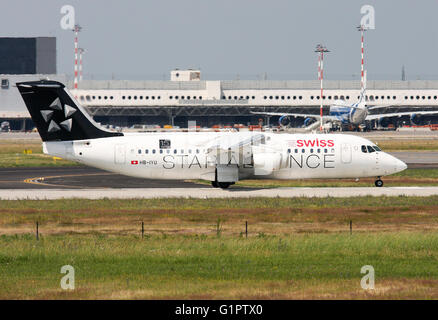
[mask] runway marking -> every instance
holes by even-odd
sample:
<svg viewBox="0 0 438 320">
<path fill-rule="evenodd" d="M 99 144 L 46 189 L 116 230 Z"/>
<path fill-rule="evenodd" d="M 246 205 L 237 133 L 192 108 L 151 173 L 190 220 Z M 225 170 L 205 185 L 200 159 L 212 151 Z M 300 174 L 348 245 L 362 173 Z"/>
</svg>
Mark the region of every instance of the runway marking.
<svg viewBox="0 0 438 320">
<path fill-rule="evenodd" d="M 62 186 L 60 187 L 74 188 L 81 189 L 85 188 L 83 186 L 79 186 L 60 184 L 54 184 L 43 182 L 41 182 L 47 179 L 61 178 L 70 177 L 87 176 L 106 175 L 110 175 L 115 173 L 106 173 L 104 172 L 102 173 L 79 174 L 60 175 L 52 176 L 39 177 L 29 178 L 23 180 L 24 183 L 39 185 L 49 186 L 53 187 L 57 187 Z M 106 189 L 106 187 L 86 187 L 89 189 L 95 189 L 97 188 L 102 189 Z"/>
</svg>

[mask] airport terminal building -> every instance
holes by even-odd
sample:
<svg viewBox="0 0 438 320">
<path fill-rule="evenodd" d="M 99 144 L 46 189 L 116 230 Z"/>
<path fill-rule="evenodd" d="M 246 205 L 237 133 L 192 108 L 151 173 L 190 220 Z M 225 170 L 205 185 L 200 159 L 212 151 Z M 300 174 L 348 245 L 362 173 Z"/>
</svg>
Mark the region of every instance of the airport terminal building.
<svg viewBox="0 0 438 320">
<path fill-rule="evenodd" d="M 271 80 L 249 81 L 245 80 L 201 81 L 200 70 L 173 70 L 169 81 L 83 81 L 77 90 L 72 91 L 77 100 L 84 106 L 97 121 L 125 126 L 137 124 L 166 124 L 184 127 L 190 119 L 202 126 L 210 127 L 214 125 L 255 124 L 262 118 L 265 124 L 270 123 L 277 126 L 277 116 L 273 120 L 253 113 L 258 112 L 319 113 L 320 101 L 320 81 L 279 81 Z M 432 110 L 438 107 L 438 81 L 367 81 L 367 98 L 370 105 L 389 105 L 392 112 L 401 110 L 407 111 L 420 107 L 424 110 Z M 343 100 L 348 103 L 355 103 L 359 97 L 360 81 L 342 81 L 324 80 L 323 106 L 328 106 L 336 100 Z M 190 76 L 191 72 L 198 76 Z M 409 118 L 405 119 L 409 124 Z"/>
<path fill-rule="evenodd" d="M 270 117 L 253 114 L 259 112 L 294 113 L 312 113 L 319 114 L 320 100 L 320 83 L 317 79 L 313 81 L 239 80 L 202 80 L 201 70 L 172 70 L 168 81 L 93 80 L 80 81 L 77 89 L 73 89 L 73 81 L 65 75 L 57 74 L 56 63 L 56 37 L 37 37 L 35 38 L 0 38 L 0 121 L 9 121 L 13 130 L 31 129 L 33 125 L 26 108 L 15 86 L 16 82 L 44 79 L 56 80 L 64 83 L 76 98 L 99 123 L 127 127 L 135 125 L 168 125 L 186 127 L 189 121 L 196 121 L 199 126 L 203 127 L 258 124 L 262 120 L 264 124 L 278 125 L 278 117 Z M 414 80 L 416 81 L 367 81 L 367 98 L 370 105 L 386 105 L 392 107 L 388 112 L 409 111 L 419 108 L 423 110 L 433 110 L 438 108 L 438 80 L 432 81 Z M 343 81 L 325 80 L 323 102 L 325 113 L 335 100 L 343 100 L 347 103 L 355 103 L 359 97 L 360 81 Z M 424 123 L 438 123 L 438 116 L 416 119 Z M 410 123 L 409 116 L 399 119 L 394 119 L 395 124 Z M 291 119 L 293 125 L 302 125 L 303 119 Z"/>
</svg>

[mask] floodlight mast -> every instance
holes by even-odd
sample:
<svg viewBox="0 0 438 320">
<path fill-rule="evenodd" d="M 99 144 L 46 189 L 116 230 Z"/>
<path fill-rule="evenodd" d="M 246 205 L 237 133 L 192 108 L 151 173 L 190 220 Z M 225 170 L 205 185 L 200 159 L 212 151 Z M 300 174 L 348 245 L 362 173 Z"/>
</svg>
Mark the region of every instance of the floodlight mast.
<svg viewBox="0 0 438 320">
<path fill-rule="evenodd" d="M 327 48 L 320 44 L 319 43 L 316 47 L 315 52 L 319 53 L 319 69 L 320 91 L 320 132 L 324 131 L 323 130 L 323 80 L 323 72 L 324 62 L 323 64 L 324 58 L 324 53 L 330 52 Z"/>
<path fill-rule="evenodd" d="M 85 49 L 84 48 L 80 48 L 78 49 L 79 51 L 79 83 L 82 82 L 83 78 L 82 63 L 83 54 L 85 53 Z"/>
<path fill-rule="evenodd" d="M 74 89 L 78 89 L 78 35 L 82 28 L 79 24 L 76 24 L 72 30 L 75 34 L 74 43 L 75 61 L 74 70 Z"/>
<path fill-rule="evenodd" d="M 363 90 L 364 86 L 364 32 L 368 30 L 367 29 L 364 25 L 361 25 L 357 27 L 358 31 L 362 32 L 361 33 L 361 90 Z"/>
</svg>

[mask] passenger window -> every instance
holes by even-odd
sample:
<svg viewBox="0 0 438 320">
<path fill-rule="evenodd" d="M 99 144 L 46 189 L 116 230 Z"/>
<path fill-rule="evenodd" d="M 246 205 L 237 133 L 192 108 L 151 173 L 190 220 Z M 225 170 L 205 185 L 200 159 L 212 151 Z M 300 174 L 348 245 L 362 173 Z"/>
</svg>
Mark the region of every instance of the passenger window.
<svg viewBox="0 0 438 320">
<path fill-rule="evenodd" d="M 161 150 L 160 148 L 160 154 L 164 153 L 163 152 L 162 148 Z"/>
<path fill-rule="evenodd" d="M 305 153 L 305 149 L 302 149 L 302 153 Z"/>
<path fill-rule="evenodd" d="M 362 144 L 361 149 L 363 153 L 367 153 L 367 149 L 365 145 L 363 145 Z"/>
<path fill-rule="evenodd" d="M 298 153 L 298 149 L 295 149 L 295 153 Z"/>
<path fill-rule="evenodd" d="M 147 148 L 145 151 L 145 154 L 148 154 L 149 153 Z"/>
<path fill-rule="evenodd" d="M 328 149 L 324 149 L 324 153 L 327 153 L 328 151 Z"/>
<path fill-rule="evenodd" d="M 310 153 L 313 153 L 314 150 L 312 149 L 310 149 Z"/>
<path fill-rule="evenodd" d="M 320 153 L 321 149 L 317 149 L 317 153 Z"/>
<path fill-rule="evenodd" d="M 290 153 L 291 153 L 291 149 L 288 149 L 287 152 Z"/>
<path fill-rule="evenodd" d="M 175 150 L 174 148 L 174 154 L 178 153 L 177 152 L 176 148 Z"/>
<path fill-rule="evenodd" d="M 142 153 L 140 148 L 138 151 L 138 154 L 141 154 Z"/>
<path fill-rule="evenodd" d="M 375 152 L 375 151 L 371 146 L 367 146 L 367 148 L 369 153 Z"/>
<path fill-rule="evenodd" d="M 156 152 L 156 150 L 154 149 L 152 149 L 152 153 L 155 154 Z"/>
<path fill-rule="evenodd" d="M 199 154 L 199 149 L 196 149 L 196 153 Z"/>
</svg>

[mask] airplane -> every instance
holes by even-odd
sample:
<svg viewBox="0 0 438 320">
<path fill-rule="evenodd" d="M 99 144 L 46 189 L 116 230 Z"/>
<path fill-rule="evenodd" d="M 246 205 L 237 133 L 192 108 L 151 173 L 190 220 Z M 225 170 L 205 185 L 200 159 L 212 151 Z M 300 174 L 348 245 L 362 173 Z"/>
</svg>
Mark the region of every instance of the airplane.
<svg viewBox="0 0 438 320">
<path fill-rule="evenodd" d="M 415 122 L 418 117 L 424 115 L 438 114 L 438 111 L 421 111 L 399 112 L 387 113 L 369 114 L 369 111 L 375 109 L 392 107 L 389 105 L 384 105 L 368 106 L 366 103 L 366 73 L 365 71 L 363 86 L 360 93 L 359 100 L 355 103 L 351 104 L 347 104 L 342 100 L 337 100 L 329 108 L 329 115 L 323 115 L 323 124 L 332 123 L 342 126 L 343 125 L 349 125 L 358 126 L 366 123 L 365 121 L 377 120 L 380 124 L 386 120 L 384 119 L 394 118 L 409 115 L 412 122 Z M 284 122 L 287 118 L 292 117 L 296 118 L 298 117 L 305 118 L 304 125 L 308 131 L 313 130 L 319 125 L 321 119 L 319 114 L 284 113 L 266 112 L 250 112 L 254 114 L 273 116 L 280 116 L 279 121 L 278 120 L 280 126 L 284 126 Z M 317 121 L 312 123 L 312 119 Z"/>
<path fill-rule="evenodd" d="M 256 132 L 173 132 L 127 133 L 110 131 L 98 125 L 76 100 L 62 83 L 49 80 L 16 83 L 16 85 L 43 141 L 44 153 L 123 175 L 148 179 L 201 179 L 210 181 L 213 187 L 225 189 L 239 180 L 250 179 L 308 179 L 313 178 L 324 179 L 376 177 L 375 184 L 378 188 L 384 185 L 381 177 L 405 170 L 407 166 L 404 162 L 384 152 L 376 145 L 365 138 L 345 134 L 287 134 Z"/>
</svg>

